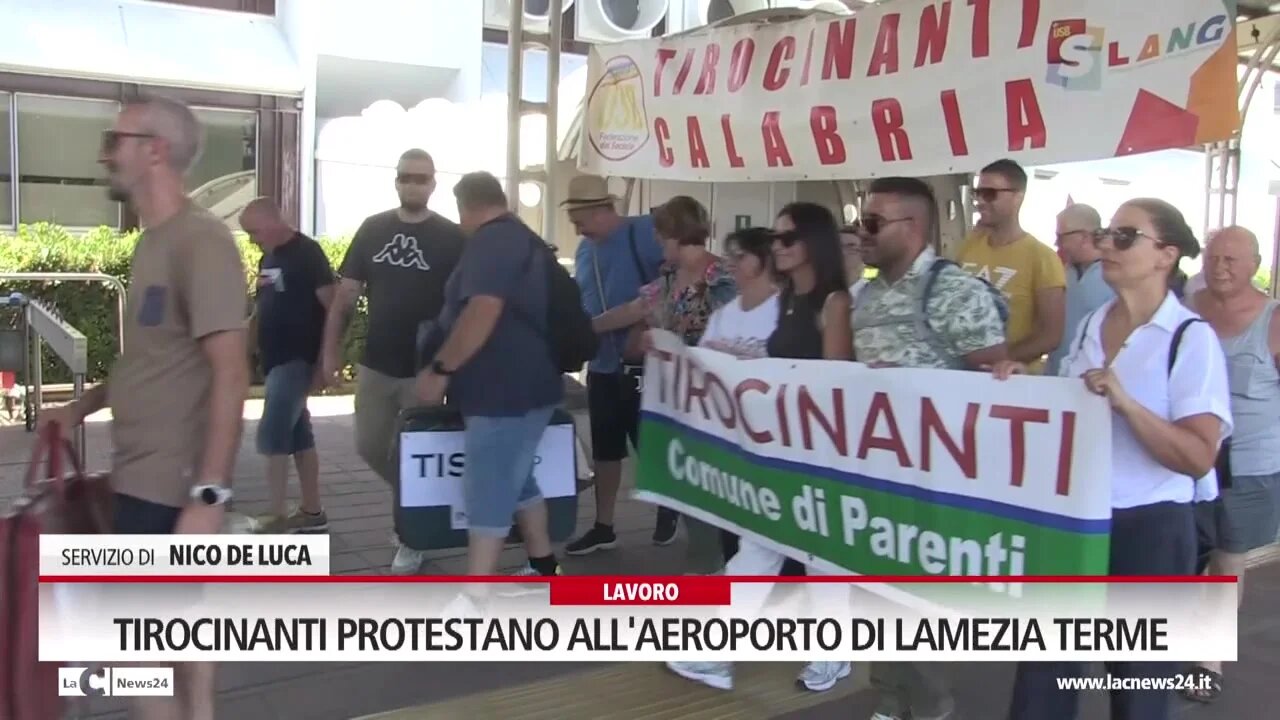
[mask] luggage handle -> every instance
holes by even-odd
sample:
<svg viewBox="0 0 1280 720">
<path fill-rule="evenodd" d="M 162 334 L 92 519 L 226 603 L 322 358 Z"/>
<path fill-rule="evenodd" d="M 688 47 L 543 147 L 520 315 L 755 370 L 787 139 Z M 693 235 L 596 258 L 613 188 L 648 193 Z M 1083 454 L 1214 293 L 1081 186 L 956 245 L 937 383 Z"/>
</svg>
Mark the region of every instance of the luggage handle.
<svg viewBox="0 0 1280 720">
<path fill-rule="evenodd" d="M 61 432 L 60 426 L 54 422 L 49 422 L 38 437 L 33 449 L 24 484 L 24 489 L 29 492 L 37 481 L 36 475 L 39 470 L 42 451 L 47 450 L 47 479 L 60 501 L 67 502 L 66 478 L 62 467 L 63 455 L 70 459 L 70 464 L 75 477 L 81 480 L 86 479 L 86 475 L 72 444 Z M 88 504 L 88 513 L 98 533 L 111 533 L 112 524 L 103 512 L 102 505 L 91 498 Z M 88 483 L 84 486 L 91 492 L 97 489 L 96 485 Z"/>
<path fill-rule="evenodd" d="M 57 423 L 49 422 L 39 436 L 32 450 L 31 458 L 23 488 L 30 488 L 37 481 L 36 474 L 40 466 L 40 456 L 42 451 L 47 450 L 47 464 L 48 476 L 61 497 L 65 497 L 65 484 L 62 467 L 63 454 L 71 458 L 71 466 L 77 477 L 83 477 L 84 473 L 70 441 L 63 436 Z"/>
</svg>

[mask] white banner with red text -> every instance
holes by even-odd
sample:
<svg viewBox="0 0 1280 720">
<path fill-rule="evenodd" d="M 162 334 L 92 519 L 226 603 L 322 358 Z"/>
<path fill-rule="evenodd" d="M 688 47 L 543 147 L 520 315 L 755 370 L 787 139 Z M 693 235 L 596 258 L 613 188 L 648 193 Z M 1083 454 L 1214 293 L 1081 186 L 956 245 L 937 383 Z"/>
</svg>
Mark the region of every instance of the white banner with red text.
<svg viewBox="0 0 1280 720">
<path fill-rule="evenodd" d="M 39 660 L 82 665 L 89 662 L 272 661 L 662 661 L 685 660 L 768 661 L 860 660 L 997 661 L 1072 660 L 1236 660 L 1236 586 L 1234 580 L 1212 578 L 1052 579 L 1060 591 L 1011 612 L 988 612 L 959 592 L 953 610 L 921 614 L 866 590 L 874 583 L 892 583 L 911 593 L 921 578 L 803 578 L 779 583 L 779 578 L 705 577 L 560 577 L 529 581 L 524 577 L 465 584 L 465 578 L 303 577 L 256 578 L 248 576 L 193 583 L 177 578 L 102 578 L 89 582 L 45 581 L 40 588 Z M 968 579 L 947 578 L 940 584 L 959 591 Z"/>
<path fill-rule="evenodd" d="M 782 181 L 865 178 L 892 175 L 919 176 L 972 172 L 1002 156 L 1033 165 L 1114 157 L 1225 140 L 1237 128 L 1235 3 L 1222 0 L 1163 0 L 1150 8 L 1107 0 L 1075 0 L 1071 2 L 898 0 L 867 7 L 848 17 L 819 14 L 788 22 L 749 22 L 668 37 L 593 45 L 578 160 L 582 169 L 599 175 L 694 181 Z"/>
</svg>

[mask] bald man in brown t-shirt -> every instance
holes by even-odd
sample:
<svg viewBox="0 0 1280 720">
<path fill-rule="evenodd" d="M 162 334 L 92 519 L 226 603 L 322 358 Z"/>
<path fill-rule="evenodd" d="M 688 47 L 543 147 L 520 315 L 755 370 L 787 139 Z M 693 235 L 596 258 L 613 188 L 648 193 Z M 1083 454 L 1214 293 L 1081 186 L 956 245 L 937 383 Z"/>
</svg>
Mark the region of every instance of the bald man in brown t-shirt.
<svg viewBox="0 0 1280 720">
<path fill-rule="evenodd" d="M 127 103 L 112 129 L 104 134 L 100 162 L 108 169 L 111 198 L 130 203 L 145 229 L 134 250 L 126 311 L 124 350 L 104 386 L 95 387 L 73 404 L 45 413 L 42 419 L 68 429 L 105 406 L 112 408 L 114 449 L 112 474 L 115 531 L 122 534 L 221 533 L 241 433 L 243 406 L 249 383 L 246 330 L 247 278 L 230 230 L 217 218 L 192 203 L 185 193 L 183 177 L 199 153 L 200 126 L 189 108 L 164 98 Z M 137 717 L 213 720 L 215 690 L 212 663 L 179 664 L 174 697 L 136 698 Z"/>
</svg>

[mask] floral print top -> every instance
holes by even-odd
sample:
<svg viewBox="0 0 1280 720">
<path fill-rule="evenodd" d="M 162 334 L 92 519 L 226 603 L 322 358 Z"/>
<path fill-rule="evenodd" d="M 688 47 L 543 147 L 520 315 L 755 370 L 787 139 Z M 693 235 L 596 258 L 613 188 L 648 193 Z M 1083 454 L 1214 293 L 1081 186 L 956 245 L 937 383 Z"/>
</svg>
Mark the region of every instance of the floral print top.
<svg viewBox="0 0 1280 720">
<path fill-rule="evenodd" d="M 686 345 L 696 346 L 707 326 L 711 314 L 737 297 L 738 290 L 722 259 L 716 258 L 707 268 L 701 280 L 680 290 L 676 289 L 677 268 L 669 264 L 664 265 L 657 280 L 640 288 L 640 297 L 645 306 L 646 320 L 651 327 L 663 329 L 678 334 Z"/>
</svg>

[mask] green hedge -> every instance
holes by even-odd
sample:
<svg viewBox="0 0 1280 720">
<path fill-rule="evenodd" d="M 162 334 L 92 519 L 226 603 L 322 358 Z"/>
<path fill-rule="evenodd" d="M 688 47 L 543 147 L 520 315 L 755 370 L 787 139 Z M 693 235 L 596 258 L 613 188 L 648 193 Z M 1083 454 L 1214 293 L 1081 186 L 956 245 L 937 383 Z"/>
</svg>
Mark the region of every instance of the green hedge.
<svg viewBox="0 0 1280 720">
<path fill-rule="evenodd" d="M 42 224 L 20 226 L 16 234 L 0 234 L 0 272 L 94 272 L 115 276 L 128 284 L 132 253 L 138 232 L 123 233 L 106 227 L 74 235 L 58 225 Z M 86 335 L 89 355 L 89 383 L 104 379 L 118 352 L 115 290 L 105 284 L 74 281 L 44 282 L 0 282 L 0 294 L 5 296 L 16 291 L 40 300 L 52 307 L 70 324 Z M 345 348 L 348 379 L 365 333 L 365 302 L 361 299 Z M 46 383 L 71 382 L 69 370 L 53 352 L 45 351 L 43 378 Z M 242 234 L 237 237 L 251 289 L 261 252 Z M 349 243 L 349 238 L 318 238 L 333 267 L 337 268 Z M 0 310 L 0 328 L 15 327 L 15 314 Z"/>
</svg>

